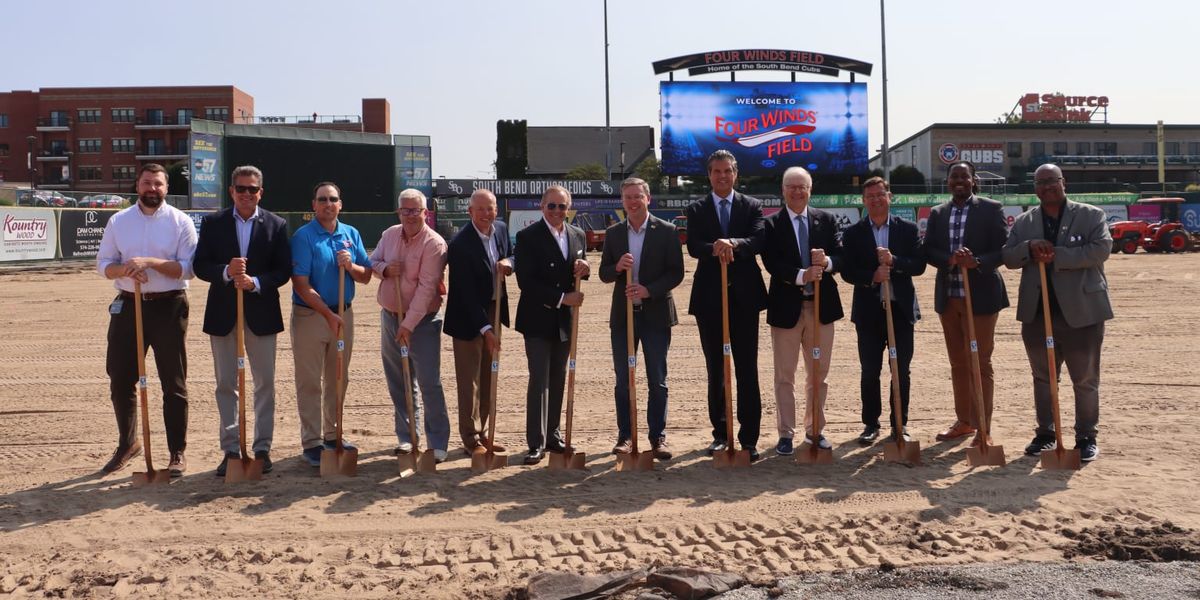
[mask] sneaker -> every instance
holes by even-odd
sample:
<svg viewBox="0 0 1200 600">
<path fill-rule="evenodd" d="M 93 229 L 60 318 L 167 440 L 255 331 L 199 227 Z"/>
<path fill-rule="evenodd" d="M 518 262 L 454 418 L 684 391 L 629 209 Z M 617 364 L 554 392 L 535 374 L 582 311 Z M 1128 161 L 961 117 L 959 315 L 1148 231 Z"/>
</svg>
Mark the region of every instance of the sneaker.
<svg viewBox="0 0 1200 600">
<path fill-rule="evenodd" d="M 654 458 L 661 461 L 667 461 L 671 460 L 673 456 L 668 447 L 665 437 L 661 437 L 651 441 L 651 445 Z"/>
<path fill-rule="evenodd" d="M 879 437 L 881 429 L 879 425 L 866 425 L 862 433 L 857 437 L 859 444 L 866 446 L 869 446 L 875 443 Z"/>
<path fill-rule="evenodd" d="M 711 457 L 714 453 L 724 451 L 727 449 L 727 445 L 726 441 L 722 440 L 714 440 L 711 444 L 706 447 L 704 451 L 706 455 Z"/>
<path fill-rule="evenodd" d="M 117 447 L 109 461 L 102 467 L 102 471 L 107 474 L 121 470 L 128 464 L 131 459 L 141 454 L 141 447 L 140 442 L 135 441 L 133 445 L 127 448 Z"/>
<path fill-rule="evenodd" d="M 413 447 L 411 443 L 406 442 L 402 442 L 393 450 L 393 454 L 398 456 L 401 455 L 405 455 L 411 453 Z M 328 442 L 325 444 L 329 444 Z"/>
<path fill-rule="evenodd" d="M 337 450 L 337 444 L 336 440 L 325 440 L 323 444 L 324 449 L 333 450 Z M 348 440 L 344 438 L 342 440 L 342 446 L 346 449 L 353 450 L 358 448 Z M 410 452 L 411 450 L 411 444 L 410 446 Z"/>
<path fill-rule="evenodd" d="M 948 441 L 958 439 L 976 433 L 976 428 L 967 423 L 956 421 L 951 427 L 935 436 L 936 441 Z"/>
<path fill-rule="evenodd" d="M 776 453 L 785 456 L 789 456 L 794 453 L 793 442 L 793 438 L 780 438 L 776 447 Z"/>
<path fill-rule="evenodd" d="M 447 450 L 439 449 L 434 449 L 433 451 L 435 459 L 435 464 L 440 464 L 446 461 L 448 456 Z"/>
<path fill-rule="evenodd" d="M 269 455 L 269 451 L 256 451 L 254 456 L 255 460 L 261 460 L 263 463 L 262 473 L 265 474 L 272 472 L 273 465 Z"/>
<path fill-rule="evenodd" d="M 240 460 L 240 454 L 236 453 L 226 453 L 215 471 L 215 476 L 225 478 L 227 471 L 228 460 Z"/>
<path fill-rule="evenodd" d="M 305 448 L 302 453 L 302 457 L 311 467 L 319 467 L 321 463 L 321 454 L 324 449 L 324 445 L 320 445 L 309 448 Z"/>
<path fill-rule="evenodd" d="M 168 468 L 169 474 L 171 478 L 176 478 L 181 476 L 186 469 L 187 464 L 185 459 L 184 452 L 182 450 L 172 452 Z"/>
<path fill-rule="evenodd" d="M 815 445 L 819 448 L 824 450 L 828 450 L 832 449 L 832 445 L 823 435 L 819 435 Z M 805 442 L 811 445 L 815 444 L 811 437 L 807 436 L 806 435 Z"/>
<path fill-rule="evenodd" d="M 1100 452 L 1098 446 L 1094 437 L 1089 437 L 1085 438 L 1080 438 L 1076 440 L 1075 449 L 1079 450 L 1081 462 L 1089 462 L 1093 461 L 1098 457 Z"/>
<path fill-rule="evenodd" d="M 624 439 L 619 441 L 614 446 L 612 450 L 612 454 L 617 455 L 627 455 L 632 453 L 632 445 L 630 439 Z"/>
<path fill-rule="evenodd" d="M 1031 456 L 1038 456 L 1044 451 L 1054 450 L 1056 447 L 1056 438 L 1052 435 L 1036 435 L 1030 443 L 1025 448 L 1025 454 Z"/>
<path fill-rule="evenodd" d="M 756 447 L 751 447 L 748 449 L 751 463 L 756 462 L 761 458 L 761 454 L 757 451 Z"/>
</svg>

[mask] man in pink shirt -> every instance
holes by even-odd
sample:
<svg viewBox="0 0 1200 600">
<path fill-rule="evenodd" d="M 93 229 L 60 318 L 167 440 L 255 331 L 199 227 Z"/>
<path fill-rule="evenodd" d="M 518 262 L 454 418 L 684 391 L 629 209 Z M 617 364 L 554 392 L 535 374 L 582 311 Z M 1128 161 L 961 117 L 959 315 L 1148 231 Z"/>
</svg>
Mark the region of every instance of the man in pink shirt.
<svg viewBox="0 0 1200 600">
<path fill-rule="evenodd" d="M 409 188 L 399 194 L 397 213 L 401 223 L 386 230 L 370 257 L 373 270 L 382 281 L 376 298 L 381 306 L 381 348 L 384 373 L 395 410 L 395 428 L 399 443 L 396 454 L 406 454 L 413 450 L 404 391 L 400 346 L 407 346 L 415 378 L 412 389 L 415 417 L 419 426 L 423 420 L 428 449 L 432 449 L 439 464 L 446 459 L 449 435 L 449 422 L 440 375 L 440 333 L 443 321 L 439 313 L 445 291 L 443 279 L 447 261 L 447 245 L 443 238 L 426 224 L 427 200 L 421 191 Z M 396 297 L 396 278 L 400 280 L 400 298 Z"/>
</svg>

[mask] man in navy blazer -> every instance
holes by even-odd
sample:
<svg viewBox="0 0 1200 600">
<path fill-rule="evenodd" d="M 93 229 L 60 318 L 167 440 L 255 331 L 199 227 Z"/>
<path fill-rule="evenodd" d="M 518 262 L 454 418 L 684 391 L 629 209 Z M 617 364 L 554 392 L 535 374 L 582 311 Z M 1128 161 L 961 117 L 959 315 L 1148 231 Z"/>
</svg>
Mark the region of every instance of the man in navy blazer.
<svg viewBox="0 0 1200 600">
<path fill-rule="evenodd" d="M 574 278 L 589 276 L 589 266 L 586 260 L 586 240 L 583 230 L 565 221 L 571 202 L 570 192 L 563 186 L 552 185 L 542 194 L 541 202 L 542 218 L 516 234 L 515 256 L 517 282 L 521 293 L 516 314 L 515 329 L 524 335 L 529 377 L 527 390 L 526 437 L 528 452 L 523 462 L 528 465 L 539 463 L 546 451 L 564 452 L 563 438 L 559 428 L 571 331 L 571 307 L 579 308 L 584 298 L 583 292 L 574 288 Z"/>
<path fill-rule="evenodd" d="M 830 366 L 834 333 L 834 322 L 844 316 L 835 278 L 823 276 L 841 270 L 842 264 L 837 222 L 832 214 L 809 206 L 812 184 L 811 175 L 802 167 L 790 167 L 783 175 L 784 208 L 766 220 L 766 248 L 763 253 L 763 262 L 771 276 L 767 308 L 767 322 L 771 326 L 778 433 L 776 452 L 781 455 L 792 455 L 795 430 L 795 373 L 802 354 L 806 376 L 804 422 L 805 442 L 829 450 L 832 445 L 821 435 L 814 435 L 814 416 L 808 409 L 807 398 L 814 398 L 818 412 L 823 413 L 829 386 L 825 382 Z M 812 343 L 815 336 L 821 351 L 816 374 L 812 374 Z M 813 328 L 813 299 L 820 293 L 819 327 Z"/>
<path fill-rule="evenodd" d="M 491 404 L 488 382 L 492 358 L 500 350 L 500 341 L 492 327 L 496 273 L 498 268 L 505 277 L 512 273 L 512 248 L 507 229 L 503 222 L 497 220 L 497 203 L 495 195 L 486 189 L 473 191 L 468 209 L 470 220 L 448 244 L 447 255 L 449 282 L 442 332 L 452 337 L 458 397 L 458 431 L 468 453 L 488 441 L 495 452 L 503 452 L 506 448 L 492 440 L 486 440 Z M 500 321 L 502 326 L 509 323 L 507 289 L 502 283 L 500 291 Z"/>
<path fill-rule="evenodd" d="M 871 177 L 862 186 L 863 202 L 867 209 L 867 216 L 844 231 L 842 240 L 844 261 L 842 278 L 854 286 L 851 319 L 856 328 L 858 352 L 861 369 L 860 388 L 864 429 L 858 438 L 861 444 L 870 445 L 879 438 L 882 405 L 879 380 L 888 338 L 882 283 L 887 280 L 890 289 L 901 408 L 902 435 L 908 419 L 910 383 L 910 366 L 914 351 L 914 326 L 920 315 L 912 278 L 924 273 L 926 266 L 921 247 L 918 227 L 914 222 L 889 214 L 891 195 L 889 183 L 881 177 Z M 888 421 L 894 428 L 895 414 Z"/>
<path fill-rule="evenodd" d="M 261 170 L 252 166 L 241 166 L 233 170 L 229 191 L 234 206 L 203 217 L 193 265 L 196 276 L 210 283 L 202 330 L 209 335 L 214 358 L 215 392 L 220 418 L 220 443 L 224 456 L 217 469 L 217 476 L 224 476 L 228 458 L 239 459 L 236 324 L 236 289 L 242 289 L 245 323 L 245 345 L 254 385 L 254 435 L 252 448 L 256 458 L 264 460 L 264 473 L 272 470 L 269 454 L 272 445 L 274 420 L 276 337 L 283 329 L 278 288 L 289 280 L 292 270 L 288 228 L 285 220 L 259 206 L 263 191 Z"/>
<path fill-rule="evenodd" d="M 727 263 L 731 352 L 736 376 L 736 416 L 741 426 L 736 435 L 743 448 L 750 451 L 752 459 L 756 460 L 761 416 L 761 400 L 758 382 L 758 353 L 759 313 L 767 307 L 767 294 L 756 255 L 762 252 L 765 241 L 765 227 L 760 200 L 734 191 L 737 178 L 737 157 L 725 150 L 718 150 L 708 157 L 707 166 L 712 192 L 687 207 L 688 230 L 687 247 L 689 255 L 697 259 L 688 312 L 695 316 L 707 371 L 708 408 L 713 440 L 706 450 L 708 455 L 724 450 L 733 442 L 727 439 L 724 394 L 723 344 L 720 263 Z"/>
</svg>

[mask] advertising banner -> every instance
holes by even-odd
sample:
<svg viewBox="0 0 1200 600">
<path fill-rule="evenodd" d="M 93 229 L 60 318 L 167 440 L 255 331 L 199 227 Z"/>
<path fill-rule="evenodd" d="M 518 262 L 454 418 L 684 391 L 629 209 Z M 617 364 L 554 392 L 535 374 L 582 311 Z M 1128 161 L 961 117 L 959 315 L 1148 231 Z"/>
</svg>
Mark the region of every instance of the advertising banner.
<svg viewBox="0 0 1200 600">
<path fill-rule="evenodd" d="M 0 207 L 0 262 L 48 259 L 56 258 L 58 246 L 58 233 L 54 209 L 31 208 Z"/>
<path fill-rule="evenodd" d="M 190 132 L 190 206 L 194 208 L 217 209 L 221 207 L 222 193 L 220 159 L 221 135 Z"/>
<path fill-rule="evenodd" d="M 1154 204 L 1133 204 L 1128 207 L 1128 212 L 1129 220 L 1138 220 L 1150 223 L 1154 223 L 1161 220 L 1161 206 Z"/>
<path fill-rule="evenodd" d="M 543 217 L 539 210 L 514 210 L 509 213 L 508 220 L 506 221 L 508 228 L 510 240 L 515 244 L 515 239 L 516 233 L 528 226 L 536 222 Z"/>
<path fill-rule="evenodd" d="M 1023 211 L 1023 207 L 1019 206 L 1003 206 L 1003 212 L 1007 231 L 1011 231 L 1016 217 L 1020 215 Z"/>
<path fill-rule="evenodd" d="M 737 156 L 740 175 L 770 175 L 782 173 L 789 166 L 802 166 L 814 173 L 866 173 L 868 161 L 867 139 L 868 131 L 866 83 L 766 82 L 660 82 L 662 133 L 661 145 L 663 173 L 671 175 L 701 175 L 706 173 L 706 159 L 714 150 L 725 149 Z"/>
<path fill-rule="evenodd" d="M 61 255 L 63 259 L 86 258 L 93 258 L 97 256 L 104 229 L 108 221 L 117 210 L 91 210 L 79 211 L 67 210 L 61 212 L 59 216 L 59 228 Z"/>
<path fill-rule="evenodd" d="M 623 206 L 620 198 L 572 198 L 571 205 L 571 211 L 621 210 Z M 540 198 L 508 198 L 506 203 L 508 210 L 540 210 L 541 203 Z"/>
<path fill-rule="evenodd" d="M 1110 226 L 1117 222 L 1128 220 L 1128 210 L 1126 205 L 1102 205 L 1098 207 L 1105 211 L 1106 215 L 1106 223 Z"/>
<path fill-rule="evenodd" d="M 839 240 L 841 232 L 860 220 L 861 220 L 860 209 L 856 208 L 830 208 L 825 210 L 834 215 L 837 222 L 839 233 Z"/>
<path fill-rule="evenodd" d="M 1200 232 L 1200 204 L 1185 204 L 1180 206 L 1179 217 L 1181 222 L 1186 230 L 1193 232 Z"/>
<path fill-rule="evenodd" d="M 978 170 L 1002 172 L 1004 165 L 1005 152 L 1003 143 L 946 143 L 941 145 L 938 151 L 938 157 L 942 163 L 948 165 L 958 161 L 968 161 L 973 163 Z"/>
<path fill-rule="evenodd" d="M 620 180 L 547 180 L 513 179 L 496 180 L 492 179 L 437 179 L 435 191 L 438 197 L 453 196 L 469 197 L 475 190 L 486 189 L 498 197 L 517 196 L 540 196 L 549 186 L 556 185 L 564 187 L 571 193 L 573 198 L 580 196 L 620 196 Z"/>
<path fill-rule="evenodd" d="M 923 239 L 926 232 L 928 219 L 930 215 L 932 207 L 928 206 L 919 207 L 917 211 L 917 221 L 919 232 L 919 236 Z"/>
<path fill-rule="evenodd" d="M 433 187 L 431 171 L 431 146 L 402 145 L 396 144 L 395 149 L 395 155 L 397 194 L 401 190 L 409 188 L 418 189 L 428 197 L 433 197 Z"/>
</svg>

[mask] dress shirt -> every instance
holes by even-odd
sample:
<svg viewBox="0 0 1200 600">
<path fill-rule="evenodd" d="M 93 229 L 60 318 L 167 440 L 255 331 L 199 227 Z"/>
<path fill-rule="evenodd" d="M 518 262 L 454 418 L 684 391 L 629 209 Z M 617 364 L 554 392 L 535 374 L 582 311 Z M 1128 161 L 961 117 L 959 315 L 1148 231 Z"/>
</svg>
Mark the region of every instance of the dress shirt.
<svg viewBox="0 0 1200 600">
<path fill-rule="evenodd" d="M 632 278 L 635 283 L 640 283 L 640 265 L 644 243 L 649 222 L 649 214 L 641 225 L 640 231 L 634 228 L 633 224 L 627 220 L 628 230 L 628 244 L 629 252 L 633 259 L 632 274 Z M 640 305 L 643 299 L 635 298 L 632 302 L 636 305 Z"/>
<path fill-rule="evenodd" d="M 396 299 L 395 284 L 386 278 L 377 291 L 377 300 L 381 307 L 393 313 L 399 313 L 402 305 L 406 310 L 401 326 L 412 332 L 429 313 L 436 313 L 442 305 L 442 279 L 447 259 L 447 245 L 443 238 L 423 223 L 421 230 L 412 237 L 406 236 L 402 225 L 395 225 L 384 231 L 380 241 L 370 256 L 372 268 L 382 279 L 387 265 L 399 265 L 403 269 L 400 278 L 400 302 Z"/>
<path fill-rule="evenodd" d="M 470 225 L 476 232 L 479 236 L 482 244 L 488 257 L 492 272 L 493 280 L 495 277 L 498 260 L 498 249 L 493 235 L 494 231 L 494 227 L 487 233 L 481 232 L 472 221 Z M 481 335 L 492 329 L 492 325 L 489 323 L 480 328 Z"/>
<path fill-rule="evenodd" d="M 809 251 L 811 254 L 811 239 L 812 241 L 808 209 L 807 205 L 802 213 L 797 213 L 785 205 L 785 209 L 788 213 L 789 217 L 789 221 L 793 224 L 794 235 L 799 239 L 799 227 L 804 227 L 810 242 L 810 247 Z M 804 275 L 806 271 L 806 268 L 801 268 L 797 275 L 795 284 L 799 286 L 805 285 Z M 832 270 L 832 258 L 826 255 L 824 267 L 826 271 Z M 805 251 L 801 248 L 801 255 Z M 798 221 L 796 217 L 800 217 Z"/>
<path fill-rule="evenodd" d="M 193 277 L 192 263 L 197 243 L 196 225 L 188 215 L 164 202 L 152 215 L 142 213 L 140 203 L 136 202 L 131 206 L 122 210 L 111 217 L 105 228 L 97 257 L 97 270 L 103 277 L 107 267 L 114 264 L 122 264 L 129 259 L 137 257 L 151 257 L 178 262 L 182 268 L 180 279 L 172 279 L 154 269 L 145 270 L 148 280 L 141 285 L 143 293 L 155 293 L 189 288 L 186 280 Z M 132 293 L 136 286 L 131 278 L 121 277 L 114 280 L 114 286 L 119 290 Z"/>
<path fill-rule="evenodd" d="M 949 244 L 950 253 L 952 254 L 962 247 L 962 243 L 965 236 L 966 224 L 973 196 L 965 201 L 961 207 L 955 202 L 951 200 L 950 224 L 948 231 L 950 237 Z M 959 268 L 952 268 L 948 275 L 948 297 L 965 298 L 965 290 Z"/>
<path fill-rule="evenodd" d="M 234 218 L 236 236 L 238 241 L 240 256 L 244 258 L 248 256 L 248 248 L 253 228 L 253 223 L 259 218 L 259 210 L 256 205 L 253 215 L 248 219 L 242 219 L 236 207 L 231 211 Z M 250 276 L 255 286 L 251 291 L 255 293 L 260 292 L 259 280 L 257 276 Z M 228 272 L 228 264 L 222 272 L 224 281 L 228 283 L 231 279 Z"/>
<path fill-rule="evenodd" d="M 551 234 L 554 238 L 565 261 L 568 257 L 568 241 L 565 220 L 562 226 L 561 231 L 557 231 L 544 217 L 543 219 Z"/>
<path fill-rule="evenodd" d="M 876 248 L 888 248 L 890 237 L 889 238 L 890 215 L 881 226 L 876 226 L 875 222 L 868 217 L 868 219 L 876 244 Z M 893 285 L 888 287 L 890 299 L 894 301 L 896 298 Z M 874 284 L 878 287 L 880 284 Z"/>
</svg>

